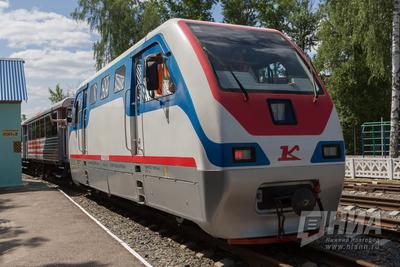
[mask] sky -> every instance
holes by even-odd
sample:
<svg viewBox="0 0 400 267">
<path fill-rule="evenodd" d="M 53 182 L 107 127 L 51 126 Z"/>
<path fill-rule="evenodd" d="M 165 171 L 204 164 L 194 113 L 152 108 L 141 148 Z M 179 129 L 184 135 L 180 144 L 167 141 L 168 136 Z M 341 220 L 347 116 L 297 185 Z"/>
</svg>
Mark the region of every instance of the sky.
<svg viewBox="0 0 400 267">
<path fill-rule="evenodd" d="M 73 20 L 70 15 L 77 5 L 77 0 L 65 0 L 61 1 L 47 0 L 0 0 L 0 58 L 22 58 L 25 62 L 25 71 L 28 94 L 28 101 L 22 103 L 22 111 L 28 118 L 49 107 L 50 105 L 48 88 L 54 88 L 58 82 L 62 88 L 73 94 L 81 82 L 94 74 L 95 70 L 92 47 L 99 35 L 91 32 L 89 27 L 86 23 Z M 213 14 L 215 21 L 222 21 L 221 6 L 214 6 Z"/>
</svg>

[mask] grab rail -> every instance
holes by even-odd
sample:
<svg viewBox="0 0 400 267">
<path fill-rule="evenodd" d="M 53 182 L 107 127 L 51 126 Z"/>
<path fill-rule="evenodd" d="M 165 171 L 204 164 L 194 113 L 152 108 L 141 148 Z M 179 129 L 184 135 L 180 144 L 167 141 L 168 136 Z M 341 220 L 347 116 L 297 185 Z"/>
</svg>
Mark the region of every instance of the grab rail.
<svg viewBox="0 0 400 267">
<path fill-rule="evenodd" d="M 130 90 L 132 89 L 127 89 L 124 93 L 123 101 L 124 107 L 124 133 L 125 145 L 127 149 L 127 150 L 132 151 L 132 148 L 129 148 L 127 138 L 128 140 L 127 136 L 127 132 L 126 119 L 127 110 L 126 105 L 127 107 L 126 102 L 127 91 L 128 92 L 132 91 Z M 128 104 L 131 105 L 131 103 Z"/>
</svg>

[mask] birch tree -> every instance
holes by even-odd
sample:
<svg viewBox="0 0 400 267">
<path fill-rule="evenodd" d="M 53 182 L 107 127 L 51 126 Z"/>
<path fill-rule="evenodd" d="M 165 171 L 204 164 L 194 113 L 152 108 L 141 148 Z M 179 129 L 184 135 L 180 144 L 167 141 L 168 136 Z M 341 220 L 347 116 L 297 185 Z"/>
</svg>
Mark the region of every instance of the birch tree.
<svg viewBox="0 0 400 267">
<path fill-rule="evenodd" d="M 393 1 L 371 0 L 366 1 L 352 0 L 345 1 L 339 0 L 324 1 L 323 9 L 325 17 L 318 32 L 318 37 L 320 41 L 315 62 L 317 69 L 326 74 L 324 81 L 335 103 L 341 123 L 348 153 L 360 152 L 360 127 L 362 123 L 370 121 L 378 121 L 383 117 L 385 121 L 390 119 L 391 84 L 391 55 L 392 33 Z"/>
<path fill-rule="evenodd" d="M 392 91 L 391 114 L 391 119 L 390 142 L 390 157 L 398 157 L 398 144 L 399 122 L 399 107 L 400 85 L 400 0 L 394 0 L 393 17 L 393 21 L 392 23 L 393 27 L 392 38 Z"/>
<path fill-rule="evenodd" d="M 69 97 L 69 93 L 64 93 L 63 89 L 61 88 L 59 84 L 57 84 L 54 90 L 50 88 L 48 88 L 50 96 L 49 99 L 50 100 L 52 104 L 54 104 L 62 100 L 67 97 Z"/>
</svg>

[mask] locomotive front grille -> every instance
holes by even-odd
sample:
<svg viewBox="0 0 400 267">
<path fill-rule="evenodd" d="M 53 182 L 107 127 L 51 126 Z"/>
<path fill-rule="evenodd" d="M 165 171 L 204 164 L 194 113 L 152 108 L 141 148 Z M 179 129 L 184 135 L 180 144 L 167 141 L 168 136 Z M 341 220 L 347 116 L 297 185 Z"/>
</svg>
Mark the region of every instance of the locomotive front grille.
<svg viewBox="0 0 400 267">
<path fill-rule="evenodd" d="M 284 212 L 293 212 L 292 203 L 292 199 L 293 195 L 298 189 L 305 188 L 312 190 L 311 184 L 307 183 L 300 183 L 294 184 L 265 185 L 261 186 L 257 191 L 256 198 L 256 208 L 257 212 L 262 213 L 277 213 L 277 203 Z"/>
</svg>

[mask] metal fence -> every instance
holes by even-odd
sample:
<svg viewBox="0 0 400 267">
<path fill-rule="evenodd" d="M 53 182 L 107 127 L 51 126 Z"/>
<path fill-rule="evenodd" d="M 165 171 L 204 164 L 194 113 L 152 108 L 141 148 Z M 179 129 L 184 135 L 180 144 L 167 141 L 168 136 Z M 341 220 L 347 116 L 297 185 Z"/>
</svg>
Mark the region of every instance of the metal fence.
<svg viewBox="0 0 400 267">
<path fill-rule="evenodd" d="M 366 122 L 361 125 L 361 143 L 362 155 L 383 156 L 388 155 L 389 148 L 390 132 L 390 122 L 381 120 L 380 122 Z"/>
<path fill-rule="evenodd" d="M 368 157 L 346 156 L 346 160 L 345 175 L 348 178 L 365 178 L 388 179 L 390 180 L 395 179 L 400 179 L 400 158 Z"/>
</svg>

